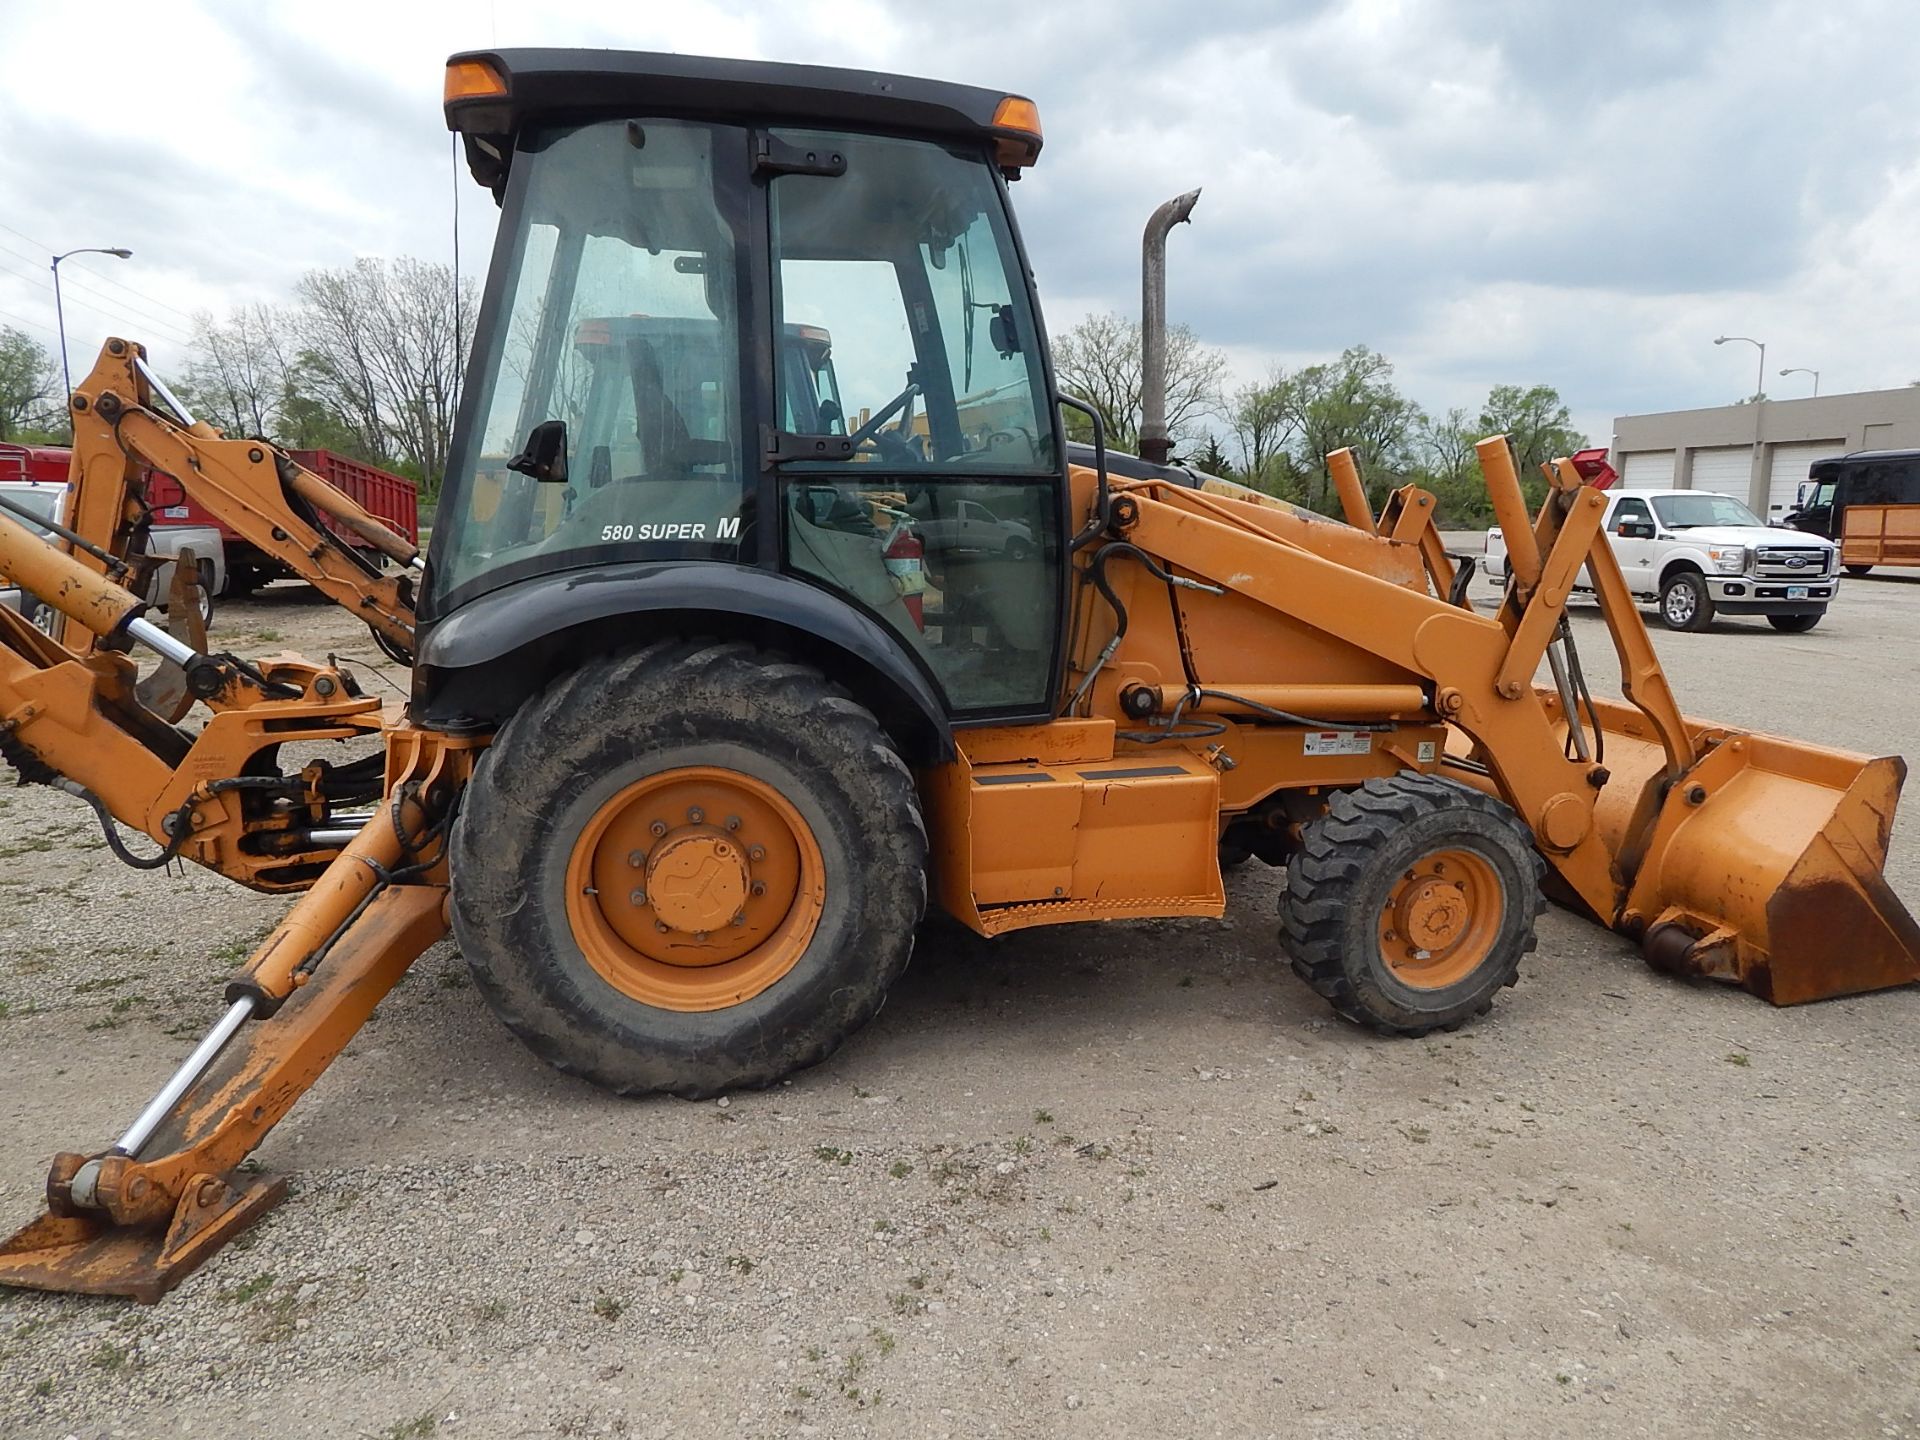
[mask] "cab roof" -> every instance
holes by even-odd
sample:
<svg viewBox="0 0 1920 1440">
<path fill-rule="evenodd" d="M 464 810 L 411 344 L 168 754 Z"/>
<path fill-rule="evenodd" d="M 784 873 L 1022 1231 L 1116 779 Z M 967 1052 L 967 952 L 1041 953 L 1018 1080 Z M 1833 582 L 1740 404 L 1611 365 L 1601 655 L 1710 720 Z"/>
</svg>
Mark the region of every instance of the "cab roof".
<svg viewBox="0 0 1920 1440">
<path fill-rule="evenodd" d="M 1030 100 L 1004 91 L 876 72 L 831 67 L 640 52 L 562 48 L 513 48 L 462 52 L 449 57 L 445 114 L 449 129 L 462 134 L 473 178 L 501 195 L 517 135 L 529 123 L 575 123 L 608 118 L 671 116 L 747 124 L 833 125 L 998 143 L 1017 141 L 1027 164 L 1037 157 L 1042 141 Z M 456 75 L 478 77 L 479 93 L 457 93 Z M 481 67 L 492 72 L 499 84 L 487 85 Z"/>
</svg>

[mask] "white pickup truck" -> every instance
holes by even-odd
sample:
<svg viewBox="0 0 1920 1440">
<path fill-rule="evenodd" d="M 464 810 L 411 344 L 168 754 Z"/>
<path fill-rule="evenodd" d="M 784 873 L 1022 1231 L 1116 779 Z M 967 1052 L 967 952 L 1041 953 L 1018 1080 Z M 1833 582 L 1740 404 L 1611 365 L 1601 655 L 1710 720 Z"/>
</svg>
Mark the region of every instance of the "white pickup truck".
<svg viewBox="0 0 1920 1440">
<path fill-rule="evenodd" d="M 221 534 L 215 527 L 196 524 L 156 524 L 150 527 L 147 553 L 168 561 L 156 569 L 148 587 L 147 601 L 165 610 L 177 561 L 186 550 L 193 552 L 200 581 L 200 595 L 203 624 L 212 625 L 212 597 L 224 582 L 225 570 Z M 22 511 L 44 520 L 65 524 L 69 486 L 60 482 L 0 480 L 0 495 L 14 507 L 8 517 L 33 527 Z M 0 583 L 0 605 L 19 612 L 38 627 L 53 634 L 58 613 L 31 594 Z"/>
<path fill-rule="evenodd" d="M 1629 588 L 1640 600 L 1656 602 L 1662 623 L 1674 630 L 1705 630 L 1716 614 L 1764 615 L 1775 629 L 1791 633 L 1810 631 L 1820 620 L 1838 589 L 1837 547 L 1826 538 L 1765 525 L 1738 499 L 1717 493 L 1688 490 L 1610 491 L 1603 525 Z M 1489 529 L 1484 572 L 1502 583 L 1507 575 L 1506 547 L 1499 528 Z M 1591 586 L 1576 583 L 1575 593 L 1591 593 Z"/>
</svg>

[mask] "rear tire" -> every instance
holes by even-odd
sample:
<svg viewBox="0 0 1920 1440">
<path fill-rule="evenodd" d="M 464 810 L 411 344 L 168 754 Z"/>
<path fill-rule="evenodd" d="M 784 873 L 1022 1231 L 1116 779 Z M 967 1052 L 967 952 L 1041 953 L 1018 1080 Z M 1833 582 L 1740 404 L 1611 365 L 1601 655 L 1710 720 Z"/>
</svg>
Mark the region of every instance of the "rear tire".
<svg viewBox="0 0 1920 1440">
<path fill-rule="evenodd" d="M 910 772 L 875 719 L 811 668 L 740 642 L 675 641 L 589 662 L 522 707 L 479 763 L 452 838 L 453 931 L 481 990 L 503 1022 L 548 1063 L 625 1095 L 667 1091 L 690 1099 L 768 1085 L 824 1059 L 874 1015 L 908 960 L 926 899 L 927 840 Z"/>
<path fill-rule="evenodd" d="M 1845 564 L 1843 567 L 1847 574 L 1857 577 L 1868 575 L 1874 566 L 1868 564 Z"/>
<path fill-rule="evenodd" d="M 1807 632 L 1814 628 L 1822 618 L 1822 613 L 1812 614 L 1782 615 L 1770 615 L 1766 617 L 1770 625 L 1778 631 L 1795 634 Z"/>
<path fill-rule="evenodd" d="M 1667 628 L 1678 631 L 1697 632 L 1708 628 L 1714 616 L 1714 606 L 1703 576 L 1698 571 L 1687 570 L 1674 573 L 1662 583 L 1658 602 L 1661 619 Z"/>
<path fill-rule="evenodd" d="M 1543 868 L 1528 831 L 1505 804 L 1476 790 L 1431 776 L 1404 774 L 1333 795 L 1326 813 L 1306 826 L 1281 899 L 1282 935 L 1296 972 L 1344 1018 L 1385 1035 L 1414 1036 L 1454 1028 L 1489 1009 L 1496 994 L 1517 981 L 1520 956 L 1535 949 L 1534 921 L 1546 903 L 1539 884 Z"/>
</svg>

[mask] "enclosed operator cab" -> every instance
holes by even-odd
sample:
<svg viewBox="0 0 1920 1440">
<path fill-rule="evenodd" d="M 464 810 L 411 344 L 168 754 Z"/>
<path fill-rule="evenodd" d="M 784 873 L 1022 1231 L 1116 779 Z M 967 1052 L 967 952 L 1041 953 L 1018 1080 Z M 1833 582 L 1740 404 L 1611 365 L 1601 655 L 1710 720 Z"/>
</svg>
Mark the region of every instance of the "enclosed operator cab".
<svg viewBox="0 0 1920 1440">
<path fill-rule="evenodd" d="M 501 200 L 499 237 L 429 564 L 415 710 L 437 723 L 495 724 L 569 658 L 643 635 L 650 616 L 700 614 L 777 637 L 783 624 L 812 658 L 844 662 L 881 710 L 919 710 L 921 731 L 943 734 L 948 722 L 1047 716 L 1059 687 L 1066 460 L 1037 309 L 1004 183 L 1040 148 L 1030 103 L 991 91 L 804 67 L 598 52 L 503 51 L 458 58 L 450 71 L 449 123 L 463 134 L 472 170 Z"/>
</svg>

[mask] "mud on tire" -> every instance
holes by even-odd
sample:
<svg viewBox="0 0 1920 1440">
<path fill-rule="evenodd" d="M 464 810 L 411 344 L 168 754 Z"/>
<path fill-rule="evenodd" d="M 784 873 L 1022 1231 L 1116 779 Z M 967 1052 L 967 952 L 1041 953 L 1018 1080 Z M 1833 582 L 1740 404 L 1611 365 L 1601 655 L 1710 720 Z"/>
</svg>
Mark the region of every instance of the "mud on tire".
<svg viewBox="0 0 1920 1440">
<path fill-rule="evenodd" d="M 1332 797 L 1326 813 L 1305 827 L 1301 848 L 1289 864 L 1281 901 L 1282 937 L 1296 972 L 1344 1018 L 1388 1035 L 1419 1036 L 1437 1029 L 1457 1029 L 1465 1020 L 1488 1011 L 1499 990 L 1516 983 L 1520 958 L 1535 948 L 1534 921 L 1546 904 L 1539 885 L 1543 867 L 1526 828 L 1505 804 L 1479 791 L 1437 777 L 1409 774 L 1374 780 Z M 1458 856 L 1453 865 L 1479 877 L 1467 892 L 1479 895 L 1485 927 L 1472 951 L 1458 956 L 1459 975 L 1439 969 L 1427 977 L 1390 963 L 1382 937 L 1399 905 L 1421 900 L 1401 887 L 1426 883 L 1446 904 L 1448 877 L 1441 856 Z"/>
<path fill-rule="evenodd" d="M 911 773 L 872 715 L 832 686 L 818 670 L 741 642 L 675 641 L 586 662 L 516 713 L 479 764 L 452 837 L 453 931 L 481 990 L 502 1021 L 549 1064 L 621 1093 L 669 1092 L 690 1098 L 767 1085 L 825 1058 L 874 1015 L 907 962 L 926 898 L 927 841 Z M 790 969 L 758 993 L 715 1008 L 678 1009 L 644 1002 L 618 988 L 588 959 L 569 919 L 569 861 L 589 823 L 625 786 L 687 767 L 732 771 L 780 795 L 812 831 L 823 876 L 817 921 Z"/>
</svg>

